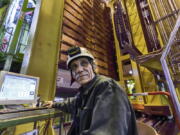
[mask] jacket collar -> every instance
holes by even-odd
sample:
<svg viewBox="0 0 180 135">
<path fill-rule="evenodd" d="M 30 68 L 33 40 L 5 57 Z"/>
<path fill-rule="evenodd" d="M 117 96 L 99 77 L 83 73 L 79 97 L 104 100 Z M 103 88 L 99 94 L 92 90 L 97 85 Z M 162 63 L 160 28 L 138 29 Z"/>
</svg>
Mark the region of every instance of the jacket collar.
<svg viewBox="0 0 180 135">
<path fill-rule="evenodd" d="M 84 85 L 82 85 L 79 89 L 81 95 L 87 95 L 89 92 L 93 87 L 94 86 L 96 81 L 97 81 L 98 75 L 94 75 L 96 76 L 89 82 Z"/>
</svg>

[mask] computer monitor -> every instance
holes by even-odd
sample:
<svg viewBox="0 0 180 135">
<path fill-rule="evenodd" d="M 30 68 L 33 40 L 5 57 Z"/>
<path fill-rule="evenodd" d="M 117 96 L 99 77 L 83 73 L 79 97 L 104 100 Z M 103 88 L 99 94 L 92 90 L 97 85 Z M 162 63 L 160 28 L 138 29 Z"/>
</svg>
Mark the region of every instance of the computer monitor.
<svg viewBox="0 0 180 135">
<path fill-rule="evenodd" d="M 37 97 L 37 93 L 39 82 L 39 77 L 36 77 L 22 74 L 9 72 L 5 71 L 1 71 L 0 74 L 0 105 L 18 104 L 28 104 L 36 102 Z"/>
</svg>

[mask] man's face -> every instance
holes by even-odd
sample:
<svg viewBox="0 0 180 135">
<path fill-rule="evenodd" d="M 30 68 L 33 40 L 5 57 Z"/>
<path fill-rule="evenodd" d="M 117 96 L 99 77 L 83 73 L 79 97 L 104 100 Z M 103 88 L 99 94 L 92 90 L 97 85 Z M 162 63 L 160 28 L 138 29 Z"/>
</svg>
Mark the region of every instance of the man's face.
<svg viewBox="0 0 180 135">
<path fill-rule="evenodd" d="M 87 58 L 79 58 L 73 61 L 72 62 L 70 65 L 70 70 L 71 68 L 73 77 L 76 81 L 77 82 L 82 85 L 85 84 L 93 79 L 95 75 L 93 69 L 92 65 L 89 62 Z"/>
</svg>

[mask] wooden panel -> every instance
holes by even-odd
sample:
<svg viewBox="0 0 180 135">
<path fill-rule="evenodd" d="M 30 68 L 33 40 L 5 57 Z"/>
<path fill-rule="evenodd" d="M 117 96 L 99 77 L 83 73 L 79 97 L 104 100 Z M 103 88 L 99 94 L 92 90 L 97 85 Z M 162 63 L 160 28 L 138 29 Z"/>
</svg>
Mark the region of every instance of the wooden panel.
<svg viewBox="0 0 180 135">
<path fill-rule="evenodd" d="M 77 39 L 76 40 L 83 43 L 84 41 L 85 43 L 85 39 L 84 38 L 86 37 L 80 36 L 80 34 L 78 32 L 64 25 L 63 28 L 63 32 L 67 35 L 73 38 L 73 39 Z"/>
<path fill-rule="evenodd" d="M 68 36 L 64 34 L 62 36 L 62 40 L 68 42 L 69 42 L 73 45 L 74 45 L 78 42 L 77 41 Z"/>
<path fill-rule="evenodd" d="M 75 9 L 78 13 L 82 14 L 83 13 L 82 10 L 81 6 L 79 6 L 72 1 L 68 1 L 68 0 L 65 2 L 65 6 L 68 5 Z"/>
<path fill-rule="evenodd" d="M 101 74 L 113 77 L 116 73 L 115 65 L 114 62 L 115 62 L 114 55 L 112 55 L 115 50 L 112 46 L 114 43 L 112 28 L 110 17 L 107 9 L 102 7 L 99 0 L 93 0 L 89 1 L 85 0 L 80 1 L 78 0 L 65 0 L 65 5 L 63 23 L 62 31 L 63 31 L 61 43 L 61 51 L 60 62 L 65 62 L 67 58 L 67 56 L 65 52 L 68 48 L 75 45 L 80 46 L 86 47 L 89 51 L 90 50 L 96 59 L 96 61 L 98 68 L 98 72 Z"/>
<path fill-rule="evenodd" d="M 70 6 L 68 5 L 65 6 L 66 12 L 67 10 L 70 14 L 75 15 L 77 15 L 75 17 L 82 21 L 83 21 L 83 15 L 82 17 L 83 14 L 79 12 L 76 11 L 78 10 L 76 10 Z"/>
<path fill-rule="evenodd" d="M 68 44 L 61 43 L 61 52 L 66 52 L 71 46 L 66 45 Z"/>
<path fill-rule="evenodd" d="M 95 48 L 97 51 L 102 53 L 103 54 L 107 54 L 106 50 L 105 49 L 100 47 L 97 45 L 96 44 Z"/>
<path fill-rule="evenodd" d="M 64 62 L 67 60 L 67 55 L 66 55 L 62 53 L 61 52 L 60 59 L 61 60 Z"/>
<path fill-rule="evenodd" d="M 79 34 L 80 32 L 82 36 L 84 32 L 85 33 L 83 26 L 81 26 L 75 23 L 76 22 L 72 22 L 72 20 L 71 20 L 66 17 L 65 16 L 63 21 L 65 22 L 63 24 L 70 27 L 75 30 L 79 32 Z"/>
<path fill-rule="evenodd" d="M 108 64 L 103 61 L 102 61 L 98 59 L 96 61 L 97 65 L 99 65 L 107 69 L 108 69 Z"/>
<path fill-rule="evenodd" d="M 108 71 L 104 69 L 98 67 L 98 72 L 101 74 L 109 76 L 108 75 Z"/>
<path fill-rule="evenodd" d="M 86 2 L 85 0 L 82 4 L 85 9 L 89 12 L 94 12 L 95 13 L 94 16 L 95 14 L 99 16 L 99 19 L 102 19 L 103 18 L 103 14 L 102 10 L 97 8 L 98 6 L 97 5 L 93 7 L 93 9 L 92 11 L 92 7 L 89 6 Z"/>
<path fill-rule="evenodd" d="M 89 40 L 83 35 L 87 33 L 84 32 L 80 29 L 76 27 L 72 28 L 74 29 L 70 29 L 69 27 L 66 26 L 68 25 L 64 25 L 63 28 L 63 30 L 65 34 L 77 39 L 80 39 L 77 41 L 83 42 L 84 40 L 84 44 L 86 40 L 87 41 Z M 96 44 L 96 46 L 97 50 L 101 52 L 106 53 L 105 50 L 105 48 L 102 48 L 102 42 L 101 44 L 99 40 L 95 40 L 95 41 L 91 43 Z M 71 23 L 71 28 L 73 24 L 75 27 L 77 25 L 75 25 L 74 24 L 69 21 L 69 23 Z M 77 29 L 77 31 L 73 30 L 76 29 Z M 65 20 L 67 21 L 66 18 Z M 91 40 L 91 37 L 90 38 Z"/>
<path fill-rule="evenodd" d="M 91 25 L 90 21 L 88 21 L 92 19 L 90 14 L 92 14 L 92 10 L 88 5 L 86 2 L 84 2 L 81 4 L 83 7 L 83 14 L 84 12 L 83 16 L 85 21 L 87 21 L 88 24 Z M 95 27 L 96 27 L 100 30 L 99 31 L 103 32 L 102 31 L 101 29 L 105 29 L 102 27 L 105 25 L 101 25 L 105 23 L 99 20 L 98 22 L 97 20 Z M 74 1 L 76 4 L 80 2 L 77 1 Z M 102 15 L 100 18 L 98 15 L 97 19 L 102 18 Z M 98 23 L 102 22 L 101 23 L 101 24 Z M 93 14 L 96 15 L 98 14 Z"/>
<path fill-rule="evenodd" d="M 108 43 L 109 42 L 105 39 L 108 38 L 103 35 L 100 35 L 101 32 L 95 31 L 97 32 L 95 32 L 91 30 L 86 28 L 86 29 L 82 27 L 83 23 L 80 27 L 80 25 L 78 26 L 79 21 L 77 24 L 75 20 L 75 23 L 74 23 L 67 18 L 65 16 L 64 21 L 64 23 L 69 26 L 75 29 L 77 29 L 77 31 L 81 32 L 82 34 L 83 32 L 82 37 L 84 33 L 85 34 L 88 34 L 90 37 L 95 39 L 95 43 L 99 44 L 97 45 L 102 44 L 99 42 L 103 42 L 103 44 L 104 44 Z M 103 39 L 105 40 L 100 41 L 100 39 L 104 38 Z M 96 35 L 93 33 L 98 33 Z"/>
<path fill-rule="evenodd" d="M 64 16 L 66 16 L 66 17 L 71 19 L 71 21 L 75 23 L 77 25 L 83 24 L 82 23 L 82 21 L 76 17 L 74 16 L 69 12 L 65 9 L 64 12 Z"/>
</svg>

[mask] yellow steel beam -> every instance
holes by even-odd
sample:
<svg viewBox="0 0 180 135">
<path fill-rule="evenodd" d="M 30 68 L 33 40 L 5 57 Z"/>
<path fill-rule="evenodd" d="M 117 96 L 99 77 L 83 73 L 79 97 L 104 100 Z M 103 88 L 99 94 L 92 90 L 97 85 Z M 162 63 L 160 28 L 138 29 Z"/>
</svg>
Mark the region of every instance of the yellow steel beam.
<svg viewBox="0 0 180 135">
<path fill-rule="evenodd" d="M 61 31 L 63 14 L 64 4 L 64 0 L 52 0 L 54 1 L 47 0 L 43 0 L 41 6 L 39 19 L 36 32 L 36 36 L 34 40 L 33 47 L 31 52 L 31 56 L 29 60 L 29 65 L 27 69 L 27 74 L 28 74 L 40 77 L 39 94 L 43 101 L 44 100 L 51 100 L 54 98 L 56 87 L 56 78 L 58 65 L 60 46 Z"/>
</svg>

